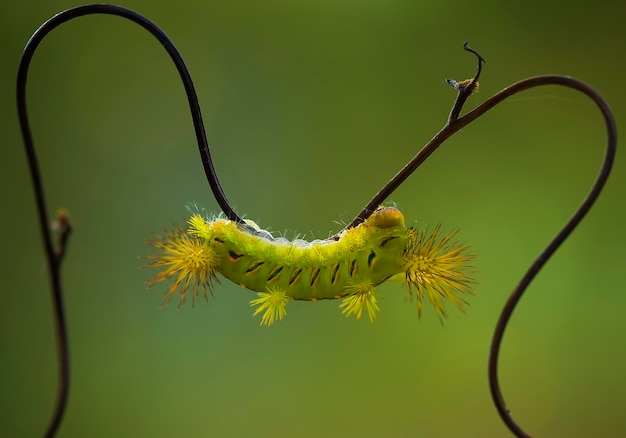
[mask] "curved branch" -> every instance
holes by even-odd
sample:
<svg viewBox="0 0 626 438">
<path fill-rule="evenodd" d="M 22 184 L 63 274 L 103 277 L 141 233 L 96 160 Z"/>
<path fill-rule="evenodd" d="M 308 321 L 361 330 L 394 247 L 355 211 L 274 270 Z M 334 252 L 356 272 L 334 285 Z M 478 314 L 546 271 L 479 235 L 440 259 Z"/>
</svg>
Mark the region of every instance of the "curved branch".
<svg viewBox="0 0 626 438">
<path fill-rule="evenodd" d="M 529 436 L 513 419 L 507 407 L 502 394 L 498 378 L 498 363 L 501 344 L 508 323 L 520 299 L 533 279 L 559 247 L 567 238 L 586 215 L 599 196 L 609 176 L 615 156 L 617 140 L 617 130 L 615 120 L 608 104 L 598 92 L 587 84 L 574 78 L 560 75 L 543 75 L 525 79 L 503 89 L 460 119 L 452 119 L 417 153 L 415 157 L 400 170 L 375 196 L 347 228 L 356 225 L 364 220 L 401 184 L 448 138 L 511 96 L 531 88 L 547 85 L 559 85 L 579 91 L 591 99 L 600 111 L 606 126 L 607 144 L 603 163 L 590 191 L 573 215 L 533 263 L 512 293 L 504 306 L 496 326 L 491 344 L 489 362 L 489 384 L 494 403 L 503 421 L 516 436 L 523 437 Z"/>
<path fill-rule="evenodd" d="M 564 226 L 535 260 L 509 297 L 499 317 L 491 343 L 488 370 L 490 389 L 494 403 L 502 419 L 509 429 L 518 437 L 526 437 L 530 436 L 514 421 L 507 407 L 500 387 L 498 375 L 498 363 L 500 350 L 504 334 L 509 321 L 519 301 L 531 282 L 546 263 L 587 214 L 599 196 L 609 176 L 616 152 L 617 138 L 617 129 L 613 115 L 606 101 L 590 86 L 574 78 L 562 76 L 540 76 L 521 81 L 503 90 L 464 117 L 469 123 L 510 96 L 526 89 L 542 85 L 555 84 L 578 90 L 594 101 L 603 116 L 606 125 L 607 141 L 606 149 L 603 163 L 596 179 L 589 192 L 581 204 Z"/>
<path fill-rule="evenodd" d="M 211 189 L 220 207 L 229 219 L 238 222 L 243 222 L 226 198 L 214 169 L 205 132 L 198 100 L 190 74 L 180 54 L 168 36 L 155 24 L 140 14 L 120 6 L 101 4 L 90 4 L 69 9 L 59 13 L 40 26 L 33 34 L 25 46 L 18 69 L 17 78 L 17 99 L 18 115 L 37 204 L 39 223 L 50 273 L 55 313 L 55 321 L 58 338 L 59 371 L 60 377 L 56 406 L 45 436 L 53 436 L 58 429 L 66 404 L 69 385 L 69 355 L 60 276 L 60 267 L 65 244 L 71 228 L 67 222 L 68 227 L 60 232 L 59 249 L 54 248 L 49 227 L 46 202 L 38 162 L 28 121 L 26 99 L 26 87 L 28 70 L 33 56 L 41 41 L 54 29 L 66 22 L 78 17 L 94 14 L 107 14 L 123 17 L 141 26 L 153 35 L 167 51 L 175 65 L 183 82 L 188 100 L 202 163 Z"/>
<path fill-rule="evenodd" d="M 475 55 L 477 59 L 477 71 L 475 77 L 469 80 L 459 82 L 448 79 L 445 81 L 457 90 L 457 96 L 450 112 L 446 125 L 391 179 L 368 203 L 354 219 L 338 233 L 331 238 L 337 239 L 340 233 L 348 229 L 358 225 L 367 219 L 384 200 L 388 197 L 450 136 L 459 130 L 469 122 L 462 124 L 458 117 L 466 100 L 476 89 L 477 84 L 482 71 L 482 64 L 486 62 L 482 56 L 465 42 L 463 46 L 465 50 Z"/>
</svg>

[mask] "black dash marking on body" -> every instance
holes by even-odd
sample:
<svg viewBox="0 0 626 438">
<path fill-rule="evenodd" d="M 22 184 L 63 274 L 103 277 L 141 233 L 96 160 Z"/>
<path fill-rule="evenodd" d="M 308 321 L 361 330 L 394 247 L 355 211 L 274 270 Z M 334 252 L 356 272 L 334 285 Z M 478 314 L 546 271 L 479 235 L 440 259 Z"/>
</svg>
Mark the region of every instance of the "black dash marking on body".
<svg viewBox="0 0 626 438">
<path fill-rule="evenodd" d="M 214 237 L 214 241 L 215 241 L 221 244 L 225 243 L 226 242 L 222 239 L 217 237 Z"/>
<path fill-rule="evenodd" d="M 302 268 L 299 268 L 294 271 L 291 274 L 289 278 L 289 286 L 292 286 L 299 281 L 302 272 Z"/>
<path fill-rule="evenodd" d="M 232 262 L 237 262 L 238 260 L 244 256 L 244 254 L 240 254 L 238 253 L 233 250 L 229 250 L 228 252 L 229 260 Z"/>
<path fill-rule="evenodd" d="M 277 280 L 279 276 L 283 269 L 283 266 L 277 266 L 271 270 L 267 279 L 267 282 L 269 282 Z"/>
<path fill-rule="evenodd" d="M 372 249 L 369 255 L 368 254 L 367 263 L 369 268 L 371 269 L 374 261 L 376 257 L 376 254 Z"/>
<path fill-rule="evenodd" d="M 383 240 L 382 241 L 379 246 L 382 248 L 388 243 L 394 239 L 395 239 L 399 236 L 392 236 L 388 237 Z"/>
<path fill-rule="evenodd" d="M 357 273 L 358 269 L 357 260 L 355 259 L 356 260 L 352 260 L 350 263 L 349 273 L 351 277 L 355 277 Z"/>
<path fill-rule="evenodd" d="M 319 268 L 314 269 L 314 270 L 312 273 L 310 284 L 311 287 L 315 287 L 319 281 L 320 279 L 320 274 L 321 268 L 317 267 Z"/>
<path fill-rule="evenodd" d="M 331 272 L 331 284 L 336 284 L 337 280 L 338 280 L 339 276 L 340 263 L 337 263 L 332 267 Z"/>
<path fill-rule="evenodd" d="M 263 261 L 256 261 L 251 264 L 246 271 L 246 275 L 247 274 L 253 273 L 259 270 L 264 263 Z"/>
</svg>

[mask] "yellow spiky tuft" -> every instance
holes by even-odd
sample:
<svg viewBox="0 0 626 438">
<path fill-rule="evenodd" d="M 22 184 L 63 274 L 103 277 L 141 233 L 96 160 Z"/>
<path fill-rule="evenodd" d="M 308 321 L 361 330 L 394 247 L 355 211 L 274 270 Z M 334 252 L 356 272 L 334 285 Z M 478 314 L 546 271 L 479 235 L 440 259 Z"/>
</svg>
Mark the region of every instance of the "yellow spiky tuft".
<svg viewBox="0 0 626 438">
<path fill-rule="evenodd" d="M 148 244 L 159 250 L 159 254 L 142 258 L 154 260 L 144 267 L 147 268 L 164 268 L 146 282 L 149 288 L 171 278 L 175 278 L 165 295 L 162 305 L 166 304 L 177 292 L 180 297 L 179 308 L 183 305 L 191 290 L 192 307 L 201 290 L 204 297 L 208 302 L 208 293 L 212 293 L 214 280 L 219 282 L 216 276 L 216 269 L 219 262 L 219 258 L 213 249 L 205 243 L 204 239 L 197 235 L 185 233 L 179 226 L 174 225 L 172 229 L 164 229 L 164 235 L 156 235 L 154 239 L 146 239 Z"/>
<path fill-rule="evenodd" d="M 373 284 L 370 279 L 361 278 L 350 282 L 346 287 L 346 289 L 350 294 L 342 299 L 340 306 L 343 314 L 347 317 L 355 314 L 356 320 L 360 319 L 364 308 L 367 310 L 370 322 L 374 322 L 377 313 L 380 309 L 377 303 L 377 299 Z"/>
<path fill-rule="evenodd" d="M 472 262 L 476 255 L 468 252 L 469 247 L 452 240 L 459 230 L 454 230 L 442 236 L 440 224 L 431 232 L 408 229 L 409 242 L 403 255 L 404 261 L 405 278 L 408 288 L 409 297 L 417 296 L 418 313 L 420 317 L 424 295 L 432 303 L 441 322 L 447 317 L 445 305 L 447 300 L 462 311 L 467 302 L 460 296 L 468 294 L 473 295 L 473 285 L 477 282 L 469 276 L 472 272 Z"/>
<path fill-rule="evenodd" d="M 255 316 L 262 312 L 263 312 L 261 319 L 260 325 L 270 326 L 277 320 L 282 320 L 286 314 L 286 304 L 291 299 L 287 296 L 285 291 L 278 288 L 276 288 L 269 286 L 266 292 L 257 292 L 258 298 L 250 301 L 250 306 L 258 306 L 252 316 Z"/>
<path fill-rule="evenodd" d="M 200 214 L 195 213 L 189 218 L 188 223 L 189 226 L 188 233 L 193 236 L 197 236 L 207 240 L 211 238 L 212 232 L 211 226 L 208 224 Z"/>
</svg>

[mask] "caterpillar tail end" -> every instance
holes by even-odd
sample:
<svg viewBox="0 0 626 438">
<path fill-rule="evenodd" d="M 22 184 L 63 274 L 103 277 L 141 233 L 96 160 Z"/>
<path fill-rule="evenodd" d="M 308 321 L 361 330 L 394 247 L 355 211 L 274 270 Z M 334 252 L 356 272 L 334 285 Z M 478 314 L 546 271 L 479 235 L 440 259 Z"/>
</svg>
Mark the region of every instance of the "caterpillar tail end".
<svg viewBox="0 0 626 438">
<path fill-rule="evenodd" d="M 146 285 L 150 288 L 164 281 L 175 278 L 165 294 L 161 307 L 168 303 L 173 296 L 179 295 L 178 310 L 183 306 L 188 296 L 191 295 L 193 308 L 196 299 L 202 293 L 204 299 L 208 302 L 208 295 L 212 294 L 214 281 L 219 282 L 215 272 L 219 262 L 218 256 L 212 248 L 207 244 L 205 239 L 195 234 L 184 231 L 175 223 L 171 229 L 164 228 L 164 234 L 157 234 L 153 239 L 147 239 L 146 243 L 158 250 L 156 255 L 141 257 L 152 261 L 142 268 L 162 268 L 160 272 L 147 280 Z"/>
</svg>

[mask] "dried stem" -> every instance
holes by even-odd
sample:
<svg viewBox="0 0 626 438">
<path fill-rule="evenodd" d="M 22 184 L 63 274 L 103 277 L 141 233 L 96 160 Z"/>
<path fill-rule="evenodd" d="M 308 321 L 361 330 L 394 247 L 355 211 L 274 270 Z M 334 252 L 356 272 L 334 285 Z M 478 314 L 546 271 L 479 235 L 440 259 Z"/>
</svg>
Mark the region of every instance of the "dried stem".
<svg viewBox="0 0 626 438">
<path fill-rule="evenodd" d="M 40 171 L 28 120 L 26 100 L 26 86 L 29 66 L 36 49 L 45 37 L 54 29 L 66 22 L 78 17 L 94 14 L 108 14 L 123 17 L 139 25 L 151 33 L 165 48 L 175 65 L 183 82 L 188 99 L 201 159 L 209 184 L 218 203 L 228 218 L 237 222 L 242 222 L 224 194 L 212 163 L 198 100 L 190 74 L 180 54 L 168 36 L 155 24 L 142 15 L 120 6 L 101 4 L 90 4 L 69 9 L 54 16 L 39 27 L 33 34 L 25 46 L 18 69 L 16 90 L 17 98 L 18 115 L 35 195 L 41 233 L 49 268 L 54 306 L 55 322 L 58 342 L 59 370 L 59 388 L 55 410 L 46 432 L 46 436 L 53 436 L 57 431 L 65 409 L 69 385 L 69 352 L 60 276 L 61 261 L 65 253 L 66 243 L 71 230 L 67 214 L 62 213 L 56 218 L 59 229 L 59 242 L 57 248 L 53 246 L 48 219 L 48 213 Z"/>
<path fill-rule="evenodd" d="M 472 51 L 479 59 L 479 66 L 477 75 L 467 88 L 458 87 L 459 92 L 447 123 L 372 199 L 355 219 L 348 225 L 346 229 L 357 225 L 369 217 L 374 210 L 396 189 L 448 138 L 511 96 L 532 88 L 548 85 L 557 85 L 579 91 L 591 99 L 600 111 L 605 122 L 607 139 L 604 160 L 597 177 L 589 192 L 573 215 L 533 263 L 509 297 L 499 317 L 491 343 L 488 372 L 491 393 L 496 408 L 507 427 L 518 437 L 526 437 L 530 436 L 514 421 L 507 407 L 501 391 L 498 376 L 498 363 L 500 350 L 505 330 L 517 304 L 533 279 L 559 247 L 567 238 L 586 215 L 599 196 L 609 176 L 614 160 L 617 142 L 617 130 L 615 120 L 608 104 L 597 91 L 585 83 L 574 78 L 560 75 L 544 75 L 524 79 L 500 91 L 463 117 L 458 118 L 465 100 L 472 91 L 484 60 L 474 51 L 465 46 L 466 50 Z"/>
</svg>

